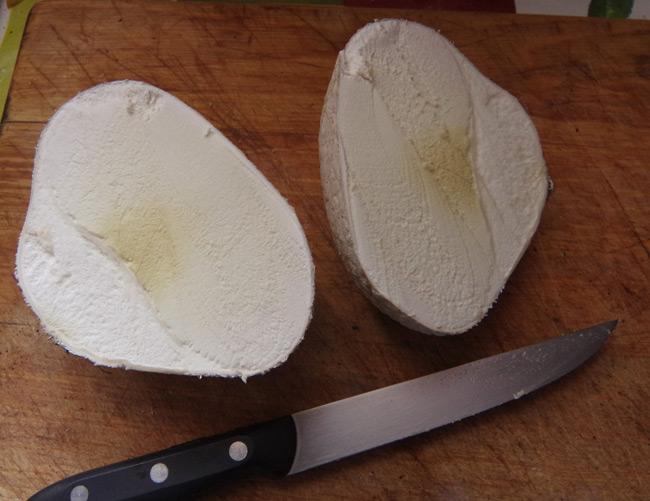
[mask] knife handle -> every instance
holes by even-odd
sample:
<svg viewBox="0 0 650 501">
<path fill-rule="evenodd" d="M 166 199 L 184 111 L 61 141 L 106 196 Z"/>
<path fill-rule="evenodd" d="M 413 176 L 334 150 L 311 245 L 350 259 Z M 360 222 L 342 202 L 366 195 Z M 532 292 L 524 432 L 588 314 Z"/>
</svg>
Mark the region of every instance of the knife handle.
<svg viewBox="0 0 650 501">
<path fill-rule="evenodd" d="M 32 496 L 28 501 L 118 501 L 188 499 L 199 491 L 238 472 L 249 470 L 260 470 L 275 477 L 288 474 L 293 462 L 296 448 L 296 429 L 292 416 L 282 418 L 240 429 L 220 435 L 196 440 L 143 456 L 80 473 L 53 484 Z"/>
</svg>

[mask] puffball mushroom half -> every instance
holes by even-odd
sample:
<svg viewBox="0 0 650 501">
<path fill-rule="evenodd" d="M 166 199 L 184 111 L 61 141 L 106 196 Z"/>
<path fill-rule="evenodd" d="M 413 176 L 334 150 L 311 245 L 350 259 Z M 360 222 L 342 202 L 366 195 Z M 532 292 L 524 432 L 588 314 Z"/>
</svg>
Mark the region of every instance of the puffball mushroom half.
<svg viewBox="0 0 650 501">
<path fill-rule="evenodd" d="M 482 75 L 451 43 L 433 29 L 405 20 L 384 20 L 367 25 L 356 33 L 338 56 L 326 97 L 321 120 L 320 139 L 321 175 L 328 216 L 340 254 L 361 288 L 380 309 L 412 329 L 428 333 L 447 334 L 464 332 L 480 321 L 493 303 L 536 232 L 549 187 L 547 171 L 535 127 L 517 99 Z"/>
<path fill-rule="evenodd" d="M 86 357 L 98 364 L 169 373 L 249 377 L 282 364 L 301 340 L 310 320 L 314 288 L 313 266 L 306 238 L 293 209 L 246 157 L 201 115 L 171 95 L 151 85 L 130 80 L 101 84 L 78 95 L 58 110 L 43 131 L 36 151 L 31 198 L 18 248 L 16 274 L 26 300 L 40 318 L 46 332 L 71 352 Z"/>
</svg>

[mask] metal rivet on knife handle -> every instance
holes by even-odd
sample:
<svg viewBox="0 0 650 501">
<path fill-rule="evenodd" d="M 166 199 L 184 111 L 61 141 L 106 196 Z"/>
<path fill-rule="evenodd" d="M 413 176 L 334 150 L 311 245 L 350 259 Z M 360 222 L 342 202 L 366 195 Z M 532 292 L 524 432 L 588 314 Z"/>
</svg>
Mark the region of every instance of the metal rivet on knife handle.
<svg viewBox="0 0 650 501">
<path fill-rule="evenodd" d="M 76 485 L 72 490 L 70 494 L 70 501 L 87 501 L 89 498 L 89 492 L 87 488 L 83 485 Z"/>
<path fill-rule="evenodd" d="M 160 484 L 166 481 L 169 474 L 169 470 L 167 466 L 163 463 L 156 463 L 151 467 L 150 472 L 150 479 L 155 483 Z"/>
<path fill-rule="evenodd" d="M 247 457 L 248 453 L 248 447 L 244 442 L 240 441 L 234 441 L 230 446 L 229 451 L 229 455 L 231 459 L 238 462 L 243 460 Z"/>
</svg>

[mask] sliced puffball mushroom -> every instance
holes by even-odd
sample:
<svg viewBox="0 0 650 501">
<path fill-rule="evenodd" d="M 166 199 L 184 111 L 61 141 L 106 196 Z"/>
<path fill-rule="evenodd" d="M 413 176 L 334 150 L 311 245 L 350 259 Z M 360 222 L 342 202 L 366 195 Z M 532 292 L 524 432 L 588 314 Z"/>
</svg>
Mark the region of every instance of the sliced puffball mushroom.
<svg viewBox="0 0 650 501">
<path fill-rule="evenodd" d="M 97 364 L 171 373 L 246 377 L 266 371 L 284 362 L 301 340 L 311 317 L 314 283 L 313 267 L 305 235 L 292 208 L 246 157 L 198 113 L 165 91 L 140 82 L 122 81 L 103 84 L 79 94 L 56 112 L 43 132 L 36 151 L 31 198 L 17 253 L 17 278 L 27 301 L 39 317 L 46 332 L 71 352 L 88 358 Z"/>
<path fill-rule="evenodd" d="M 382 310 L 410 328 L 429 333 L 444 334 L 464 332 L 481 320 L 497 297 L 536 231 L 548 189 L 547 171 L 535 127 L 517 99 L 483 76 L 451 43 L 429 27 L 402 20 L 384 20 L 362 27 L 339 54 L 324 104 L 320 134 L 321 174 L 328 215 L 338 248 L 349 270 L 366 294 Z"/>
</svg>

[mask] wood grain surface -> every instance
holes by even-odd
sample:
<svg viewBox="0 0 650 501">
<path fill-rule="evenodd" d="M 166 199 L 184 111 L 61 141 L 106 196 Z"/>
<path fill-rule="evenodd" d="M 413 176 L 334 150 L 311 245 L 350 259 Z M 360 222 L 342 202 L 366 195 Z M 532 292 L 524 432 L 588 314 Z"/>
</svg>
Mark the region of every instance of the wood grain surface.
<svg viewBox="0 0 650 501">
<path fill-rule="evenodd" d="M 35 7 L 27 27 L 0 135 L 0 500 L 22 500 L 52 482 L 76 472 L 339 399 L 481 358 L 615 318 L 620 325 L 600 353 L 577 372 L 523 399 L 441 429 L 282 480 L 254 477 L 220 486 L 200 499 L 280 499 L 289 500 L 518 499 L 641 500 L 650 498 L 650 102 L 650 26 L 649 22 L 511 15 L 401 11 L 304 6 L 255 6 L 203 3 L 68 1 L 44 1 Z M 283 366 L 248 381 L 164 375 L 98 367 L 57 347 L 40 329 L 38 320 L 25 303 L 13 277 L 15 249 L 29 199 L 33 154 L 40 132 L 56 108 L 82 90 L 107 80 L 140 79 L 169 91 L 199 111 L 242 150 L 294 206 L 306 232 L 316 266 L 316 296 L 313 319 L 302 344 Z M 464 335 L 439 338 L 408 331 L 374 309 L 353 284 L 334 249 L 321 195 L 317 145 L 320 111 L 336 56 L 356 29 L 382 16 L 417 20 L 440 30 L 487 76 L 519 98 L 536 124 L 555 189 L 546 206 L 538 232 L 495 306 L 478 326 Z"/>
</svg>

